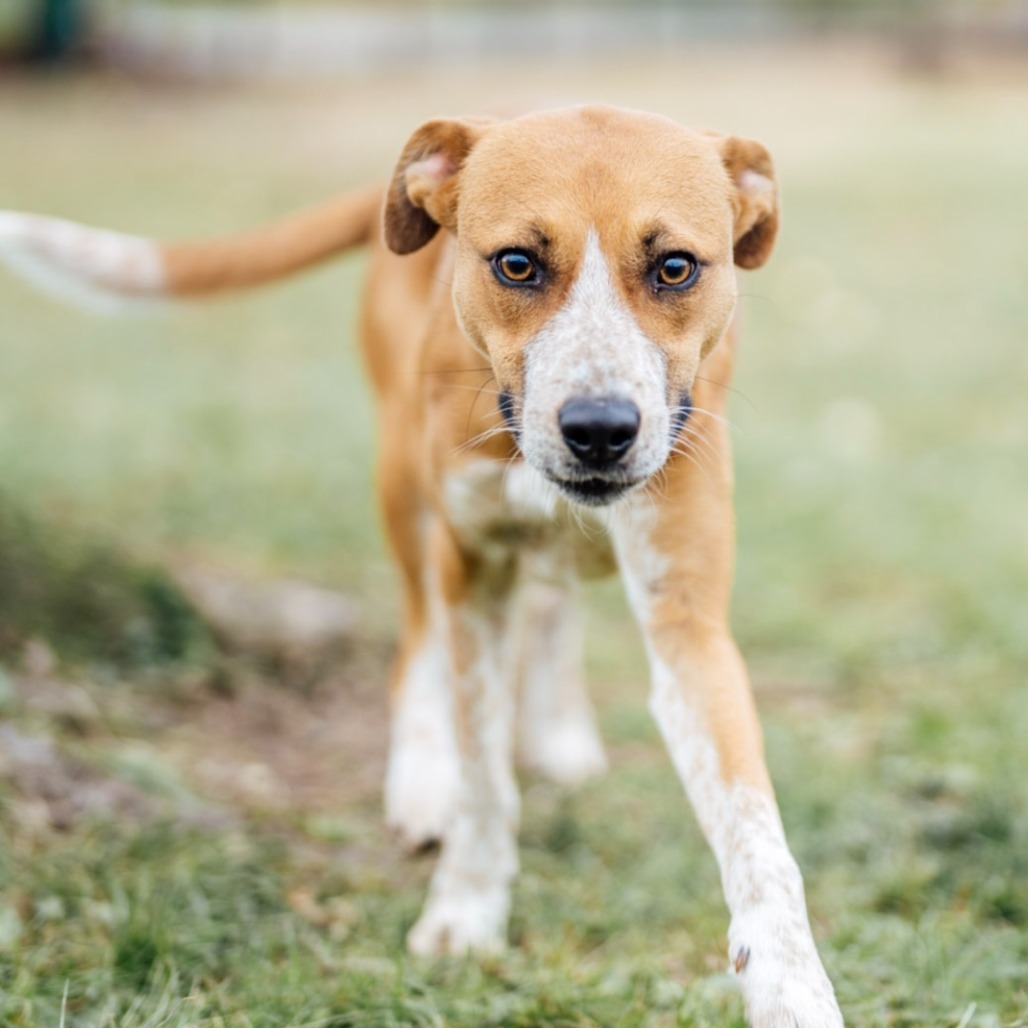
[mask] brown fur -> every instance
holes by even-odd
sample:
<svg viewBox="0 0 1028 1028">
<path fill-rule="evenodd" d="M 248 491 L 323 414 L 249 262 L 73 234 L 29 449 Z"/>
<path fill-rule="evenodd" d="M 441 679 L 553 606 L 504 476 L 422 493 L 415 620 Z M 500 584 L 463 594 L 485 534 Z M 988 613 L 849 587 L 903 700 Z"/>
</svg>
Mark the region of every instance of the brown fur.
<svg viewBox="0 0 1028 1028">
<path fill-rule="evenodd" d="M 381 188 L 374 188 L 340 197 L 257 230 L 225 239 L 164 245 L 161 249 L 168 293 L 186 296 L 257 285 L 286 276 L 368 240 L 378 217 L 382 198 Z"/>
</svg>

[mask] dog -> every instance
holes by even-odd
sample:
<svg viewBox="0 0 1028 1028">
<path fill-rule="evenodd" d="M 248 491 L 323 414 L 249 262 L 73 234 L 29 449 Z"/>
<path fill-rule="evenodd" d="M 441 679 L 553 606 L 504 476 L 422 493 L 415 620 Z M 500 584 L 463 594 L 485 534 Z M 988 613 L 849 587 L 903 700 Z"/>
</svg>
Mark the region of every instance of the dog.
<svg viewBox="0 0 1028 1028">
<path fill-rule="evenodd" d="M 756 140 L 684 128 L 658 115 L 587 105 L 508 119 L 435 119 L 417 128 L 402 152 L 389 185 L 352 193 L 259 231 L 227 239 L 166 245 L 21 212 L 0 212 L 0 256 L 42 283 L 87 297 L 188 297 L 275 280 L 362 243 L 372 248 L 361 330 L 369 374 L 379 398 L 379 490 L 386 531 L 404 582 L 403 629 L 392 689 L 392 739 L 385 792 L 387 817 L 413 847 L 441 838 L 442 849 L 423 911 L 407 937 L 414 954 L 487 952 L 503 946 L 517 856 L 519 800 L 513 769 L 516 748 L 526 764 L 567 782 L 601 772 L 606 761 L 581 679 L 576 584 L 582 576 L 619 570 L 645 641 L 652 672 L 651 710 L 720 869 L 730 920 L 727 951 L 753 1027 L 835 1028 L 843 1019 L 811 934 L 800 872 L 786 842 L 763 754 L 762 736 L 746 672 L 728 626 L 734 549 L 731 459 L 723 415 L 735 344 L 736 268 L 759 268 L 771 253 L 780 219 L 772 157 Z"/>
</svg>

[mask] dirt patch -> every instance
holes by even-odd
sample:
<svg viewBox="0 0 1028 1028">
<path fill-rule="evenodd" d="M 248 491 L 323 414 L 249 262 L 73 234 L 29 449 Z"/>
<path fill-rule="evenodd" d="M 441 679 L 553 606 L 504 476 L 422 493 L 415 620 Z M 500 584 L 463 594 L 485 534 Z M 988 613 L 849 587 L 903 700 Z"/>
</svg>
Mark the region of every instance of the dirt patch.
<svg viewBox="0 0 1028 1028">
<path fill-rule="evenodd" d="M 7 720 L 0 720 L 0 784 L 7 786 L 15 822 L 28 831 L 65 830 L 90 819 L 145 820 L 168 817 L 185 822 L 225 822 L 252 815 L 301 826 L 311 819 L 345 818 L 349 809 L 378 804 L 384 772 L 387 737 L 386 666 L 377 658 L 367 658 L 360 668 L 336 667 L 310 693 L 298 693 L 246 670 L 238 673 L 228 694 L 204 684 L 155 693 L 144 684 L 119 685 L 61 678 L 50 664 L 5 677 Z"/>
<path fill-rule="evenodd" d="M 30 833 L 48 829 L 64 830 L 79 822 L 93 818 L 116 818 L 120 820 L 141 820 L 156 816 L 160 812 L 161 802 L 127 782 L 106 774 L 64 753 L 51 738 L 41 734 L 29 733 L 7 723 L 0 723 L 0 780 L 10 783 L 15 794 L 13 820 L 21 831 Z"/>
<path fill-rule="evenodd" d="M 192 708 L 188 716 L 165 732 L 160 745 L 165 758 L 205 797 L 255 812 L 283 816 L 338 813 L 353 805 L 377 801 L 384 773 L 387 736 L 387 693 L 383 684 L 338 675 L 324 679 L 313 696 L 305 696 L 264 685 L 245 687 L 236 696 L 211 698 Z"/>
</svg>

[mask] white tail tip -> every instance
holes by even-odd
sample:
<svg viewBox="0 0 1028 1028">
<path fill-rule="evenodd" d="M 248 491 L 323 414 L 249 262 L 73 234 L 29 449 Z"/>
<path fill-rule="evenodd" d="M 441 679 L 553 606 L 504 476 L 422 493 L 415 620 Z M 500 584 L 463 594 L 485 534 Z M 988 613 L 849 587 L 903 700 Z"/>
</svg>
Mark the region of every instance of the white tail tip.
<svg viewBox="0 0 1028 1028">
<path fill-rule="evenodd" d="M 89 227 L 60 219 L 11 211 L 0 211 L 0 259 L 37 287 L 81 305 L 108 310 L 118 308 L 130 300 L 159 297 L 164 291 L 165 275 L 159 246 L 146 239 Z"/>
</svg>

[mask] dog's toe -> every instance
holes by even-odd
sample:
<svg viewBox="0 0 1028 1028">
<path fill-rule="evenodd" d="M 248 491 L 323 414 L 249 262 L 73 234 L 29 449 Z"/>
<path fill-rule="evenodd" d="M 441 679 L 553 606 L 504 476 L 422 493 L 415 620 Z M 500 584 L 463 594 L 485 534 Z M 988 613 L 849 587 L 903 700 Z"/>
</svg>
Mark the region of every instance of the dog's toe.
<svg viewBox="0 0 1028 1028">
<path fill-rule="evenodd" d="M 779 998 L 765 1005 L 751 1005 L 747 1007 L 748 1021 L 752 1028 L 843 1028 L 843 1021 L 834 1000 L 821 996 L 803 986 L 785 989 Z"/>
<path fill-rule="evenodd" d="M 405 851 L 412 854 L 428 852 L 438 847 L 444 838 L 452 808 L 450 804 L 445 802 L 431 802 L 421 805 L 394 798 L 392 802 L 387 801 L 386 810 L 386 820 L 388 828 L 395 833 Z"/>
<path fill-rule="evenodd" d="M 753 951 L 746 945 L 737 945 L 730 961 L 743 991 L 750 1028 L 843 1028 L 843 1021 L 831 984 L 814 952 L 807 960 L 784 959 L 772 949 L 757 949 Z"/>
<path fill-rule="evenodd" d="M 430 899 L 422 915 L 407 935 L 408 950 L 418 956 L 463 955 L 467 954 L 486 955 L 497 953 L 505 947 L 506 903 L 502 898 L 477 895 L 447 899 L 437 898 Z"/>
<path fill-rule="evenodd" d="M 437 752 L 423 752 L 409 746 L 395 748 L 391 754 L 385 786 L 385 813 L 387 826 L 398 835 L 405 849 L 411 852 L 422 851 L 442 841 L 451 823 L 456 803 L 458 784 L 458 772 L 455 755 L 441 749 Z"/>
</svg>

